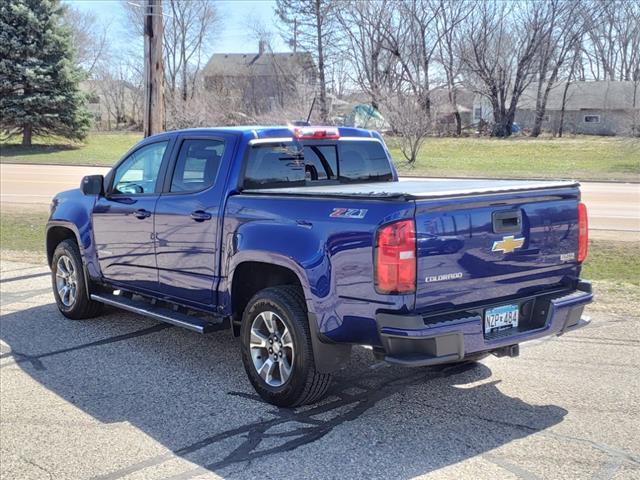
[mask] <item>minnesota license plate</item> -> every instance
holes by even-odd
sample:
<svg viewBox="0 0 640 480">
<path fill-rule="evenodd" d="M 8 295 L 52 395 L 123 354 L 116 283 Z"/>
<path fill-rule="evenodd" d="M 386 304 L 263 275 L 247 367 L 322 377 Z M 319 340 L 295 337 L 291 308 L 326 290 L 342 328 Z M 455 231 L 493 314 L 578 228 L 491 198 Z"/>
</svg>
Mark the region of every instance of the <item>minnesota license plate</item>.
<svg viewBox="0 0 640 480">
<path fill-rule="evenodd" d="M 484 320 L 485 324 L 485 334 L 489 334 L 494 332 L 518 327 L 519 309 L 518 305 L 503 305 L 503 306 L 487 309 L 485 312 Z"/>
</svg>

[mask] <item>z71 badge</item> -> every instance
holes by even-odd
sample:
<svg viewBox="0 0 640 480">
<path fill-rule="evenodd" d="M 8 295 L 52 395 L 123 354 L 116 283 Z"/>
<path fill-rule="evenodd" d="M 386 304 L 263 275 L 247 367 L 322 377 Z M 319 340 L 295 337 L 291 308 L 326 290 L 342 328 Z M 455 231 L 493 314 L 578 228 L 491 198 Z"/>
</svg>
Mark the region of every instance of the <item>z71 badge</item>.
<svg viewBox="0 0 640 480">
<path fill-rule="evenodd" d="M 330 216 L 332 218 L 342 218 L 363 219 L 366 215 L 368 209 L 358 209 L 338 208 L 334 208 Z"/>
</svg>

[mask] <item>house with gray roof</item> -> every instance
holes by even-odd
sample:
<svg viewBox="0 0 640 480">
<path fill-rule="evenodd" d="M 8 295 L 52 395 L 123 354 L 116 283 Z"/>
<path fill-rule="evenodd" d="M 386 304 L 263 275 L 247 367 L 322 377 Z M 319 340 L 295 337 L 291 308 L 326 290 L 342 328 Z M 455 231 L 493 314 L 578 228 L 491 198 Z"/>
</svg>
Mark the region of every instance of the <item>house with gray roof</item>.
<svg viewBox="0 0 640 480">
<path fill-rule="evenodd" d="M 631 81 L 585 81 L 571 83 L 567 89 L 564 118 L 564 131 L 569 133 L 599 135 L 640 135 L 640 83 Z M 560 122 L 566 83 L 561 82 L 554 85 L 550 91 L 543 120 L 543 129 L 557 132 Z M 531 86 L 523 93 L 518 104 L 515 121 L 523 128 L 532 128 L 535 120 L 536 92 L 535 86 Z"/>
<path fill-rule="evenodd" d="M 316 68 L 311 54 L 306 52 L 290 52 L 274 53 L 269 50 L 265 42 L 261 41 L 257 53 L 247 54 L 213 54 L 203 71 L 205 88 L 213 94 L 239 102 L 245 112 L 253 114 L 258 114 L 285 107 L 290 102 L 295 102 L 301 94 L 314 90 L 316 81 Z"/>
</svg>

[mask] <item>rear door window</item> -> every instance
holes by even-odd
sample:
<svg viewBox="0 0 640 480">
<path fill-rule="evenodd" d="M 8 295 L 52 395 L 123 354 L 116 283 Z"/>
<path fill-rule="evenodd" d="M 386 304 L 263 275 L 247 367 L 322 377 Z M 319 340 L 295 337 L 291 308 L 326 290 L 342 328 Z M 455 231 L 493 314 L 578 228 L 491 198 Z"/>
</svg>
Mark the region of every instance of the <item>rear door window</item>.
<svg viewBox="0 0 640 480">
<path fill-rule="evenodd" d="M 200 191 L 208 188 L 214 184 L 216 179 L 221 159 L 224 152 L 224 142 L 220 140 L 208 139 L 187 139 L 183 141 L 174 170 L 170 191 L 174 193 L 179 192 L 183 193 Z"/>
<path fill-rule="evenodd" d="M 293 142 L 287 142 L 262 144 L 251 147 L 246 165 L 243 186 L 248 189 L 291 187 L 317 184 L 318 182 L 333 183 L 343 183 L 385 181 L 391 181 L 393 176 L 389 160 L 383 147 L 378 141 L 342 141 L 335 144 L 304 144 Z"/>
</svg>

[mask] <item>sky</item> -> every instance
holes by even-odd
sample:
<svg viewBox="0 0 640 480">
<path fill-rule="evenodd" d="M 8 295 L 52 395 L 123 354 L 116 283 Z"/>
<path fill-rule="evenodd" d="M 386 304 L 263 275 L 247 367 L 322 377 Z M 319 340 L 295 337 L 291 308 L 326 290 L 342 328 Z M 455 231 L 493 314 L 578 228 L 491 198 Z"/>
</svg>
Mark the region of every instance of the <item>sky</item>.
<svg viewBox="0 0 640 480">
<path fill-rule="evenodd" d="M 220 23 L 220 31 L 216 34 L 212 43 L 207 49 L 207 53 L 253 53 L 258 51 L 257 41 L 250 37 L 248 25 L 255 20 L 259 20 L 276 32 L 276 19 L 274 12 L 275 0 L 219 0 L 214 2 L 222 19 Z M 72 6 L 84 12 L 89 12 L 95 15 L 99 21 L 110 24 L 108 32 L 110 42 L 116 50 L 125 50 L 129 47 L 130 39 L 126 34 L 125 17 L 123 5 L 127 0 L 64 0 L 64 3 Z M 289 51 L 288 47 L 276 33 L 273 47 L 274 51 Z M 140 3 L 144 0 L 129 0 L 129 3 Z"/>
</svg>

